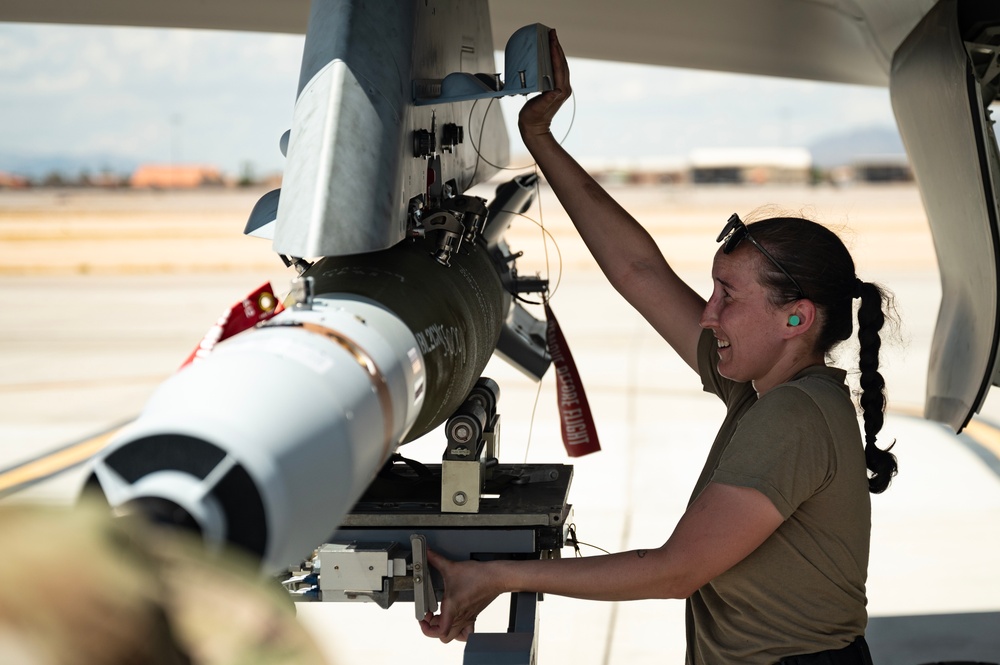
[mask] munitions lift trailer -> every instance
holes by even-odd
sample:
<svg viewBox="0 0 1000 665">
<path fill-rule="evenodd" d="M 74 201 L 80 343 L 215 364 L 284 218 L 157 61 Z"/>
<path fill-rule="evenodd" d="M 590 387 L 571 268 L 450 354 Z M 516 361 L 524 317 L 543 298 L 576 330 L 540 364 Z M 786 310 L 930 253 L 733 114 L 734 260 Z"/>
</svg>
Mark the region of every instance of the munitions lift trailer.
<svg viewBox="0 0 1000 665">
<path fill-rule="evenodd" d="M 568 495 L 573 473 L 572 464 L 498 464 L 500 415 L 495 410 L 500 391 L 494 381 L 484 378 L 479 381 L 469 398 L 445 424 L 447 443 L 441 464 L 425 465 L 396 455 L 381 472 L 329 541 L 318 548 L 313 558 L 283 581 L 297 601 L 374 602 L 386 609 L 395 601 L 414 602 L 415 618 L 422 619 L 427 611 L 435 611 L 443 582 L 427 562 L 427 548 L 453 560 L 534 559 L 558 557 L 573 517 Z M 509 626 L 506 633 L 471 633 L 464 651 L 465 665 L 528 665 L 536 662 L 539 593 L 511 593 Z"/>
</svg>

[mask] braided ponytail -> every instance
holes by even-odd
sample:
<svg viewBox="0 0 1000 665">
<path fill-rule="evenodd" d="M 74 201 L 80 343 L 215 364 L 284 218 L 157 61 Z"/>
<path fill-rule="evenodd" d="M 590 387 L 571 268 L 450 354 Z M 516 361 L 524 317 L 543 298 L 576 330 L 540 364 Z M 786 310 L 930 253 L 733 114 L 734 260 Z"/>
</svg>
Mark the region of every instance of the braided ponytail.
<svg viewBox="0 0 1000 665">
<path fill-rule="evenodd" d="M 860 387 L 859 401 L 863 416 L 866 465 L 869 471 L 869 492 L 877 494 L 885 491 L 897 470 L 896 457 L 890 451 L 894 444 L 883 450 L 876 445 L 876 438 L 883 426 L 886 403 L 884 378 L 879 371 L 879 354 L 882 341 L 880 333 L 887 321 L 891 324 L 896 322 L 892 293 L 873 283 L 866 283 L 856 278 L 853 259 L 839 237 L 830 230 L 812 221 L 797 217 L 772 217 L 751 223 L 752 233 L 796 280 L 796 285 L 790 283 L 787 274 L 773 268 L 768 261 L 760 261 L 760 281 L 769 289 L 775 306 L 793 302 L 805 292 L 822 312 L 822 324 L 816 339 L 816 350 L 827 353 L 851 336 L 854 323 L 853 301 L 860 298 L 861 302 L 857 314 L 858 323 Z"/>
<path fill-rule="evenodd" d="M 897 472 L 897 459 L 890 451 L 894 443 L 883 450 L 876 445 L 876 438 L 884 423 L 884 411 L 886 404 L 884 378 L 878 370 L 881 341 L 879 333 L 886 321 L 882 306 L 885 295 L 877 285 L 856 280 L 856 296 L 862 298 L 858 313 L 858 336 L 860 344 L 859 361 L 861 394 L 859 399 L 864 421 L 866 466 L 871 472 L 869 479 L 869 491 L 874 494 L 883 492 Z"/>
</svg>

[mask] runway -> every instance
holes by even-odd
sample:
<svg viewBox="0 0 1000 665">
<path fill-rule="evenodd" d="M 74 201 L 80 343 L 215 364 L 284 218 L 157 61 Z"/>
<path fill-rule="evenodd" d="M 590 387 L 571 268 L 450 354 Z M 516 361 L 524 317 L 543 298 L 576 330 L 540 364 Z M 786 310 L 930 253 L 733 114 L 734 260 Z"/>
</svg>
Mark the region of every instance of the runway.
<svg viewBox="0 0 1000 665">
<path fill-rule="evenodd" d="M 284 267 L 265 241 L 241 236 L 244 221 L 261 191 L 244 190 L 186 194 L 143 192 L 0 192 L 0 289 L 7 303 L 0 316 L 0 470 L 23 463 L 113 427 L 137 414 L 154 388 L 177 368 L 224 309 L 267 280 L 283 295 L 294 272 Z M 972 426 L 961 436 L 919 418 L 940 291 L 933 247 L 916 187 L 612 187 L 612 194 L 650 229 L 669 259 L 700 293 L 708 295 L 715 236 L 732 211 L 745 215 L 762 204 L 776 204 L 828 224 L 844 234 L 863 279 L 884 283 L 896 293 L 903 326 L 897 343 L 883 347 L 883 369 L 889 389 L 890 413 L 881 441 L 895 440 L 900 472 L 889 491 L 873 498 L 873 532 L 869 582 L 870 639 L 877 663 L 902 665 L 947 660 L 1000 661 L 1000 457 L 1000 397 L 993 393 Z M 518 222 L 507 237 L 512 249 L 525 252 L 518 272 L 548 275 L 556 287 L 552 303 L 574 355 L 591 402 L 604 451 L 577 461 L 571 496 L 579 539 L 608 550 L 660 546 L 681 514 L 722 415 L 721 403 L 701 392 L 698 379 L 604 281 L 549 191 L 543 189 L 541 204 L 527 214 L 545 225 L 547 236 L 531 221 Z M 539 663 L 614 664 L 679 661 L 684 657 L 683 602 L 596 603 L 549 597 L 541 605 Z M 301 606 L 299 616 L 334 662 L 462 662 L 461 647 L 426 640 L 416 627 L 409 604 L 381 610 L 374 605 Z M 538 386 L 495 357 L 486 373 L 500 383 L 504 462 L 564 462 L 552 377 Z M 78 469 L 3 500 L 65 502 L 73 496 L 81 478 Z M 406 455 L 429 462 L 440 456 L 443 439 L 434 433 L 403 448 Z M 481 629 L 504 630 L 507 608 L 496 603 L 481 620 Z"/>
</svg>

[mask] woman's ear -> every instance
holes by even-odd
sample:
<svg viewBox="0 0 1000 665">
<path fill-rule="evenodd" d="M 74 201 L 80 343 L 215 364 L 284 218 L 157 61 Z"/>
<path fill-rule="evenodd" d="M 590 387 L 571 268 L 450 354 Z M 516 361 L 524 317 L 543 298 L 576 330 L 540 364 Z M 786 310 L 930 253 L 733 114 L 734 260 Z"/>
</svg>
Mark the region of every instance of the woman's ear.
<svg viewBox="0 0 1000 665">
<path fill-rule="evenodd" d="M 817 310 L 813 302 L 807 299 L 802 299 L 790 304 L 784 308 L 784 313 L 787 318 L 784 329 L 785 338 L 789 339 L 808 332 L 816 322 Z"/>
</svg>

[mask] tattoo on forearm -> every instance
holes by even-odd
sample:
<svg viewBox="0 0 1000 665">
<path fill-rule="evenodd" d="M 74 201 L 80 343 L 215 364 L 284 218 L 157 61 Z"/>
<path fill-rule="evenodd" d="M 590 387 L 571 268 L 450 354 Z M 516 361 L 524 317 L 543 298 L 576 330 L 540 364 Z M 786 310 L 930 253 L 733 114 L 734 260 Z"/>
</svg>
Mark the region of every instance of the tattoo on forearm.
<svg viewBox="0 0 1000 665">
<path fill-rule="evenodd" d="M 638 557 L 640 558 L 644 558 L 647 554 L 647 550 L 643 549 L 641 549 L 636 551 Z"/>
</svg>

